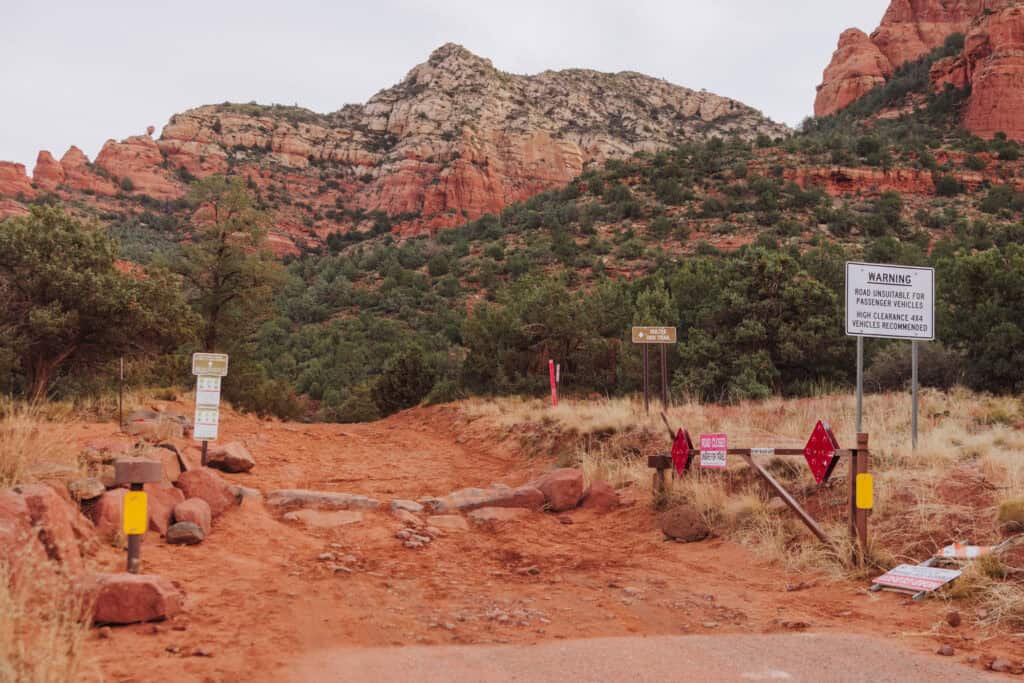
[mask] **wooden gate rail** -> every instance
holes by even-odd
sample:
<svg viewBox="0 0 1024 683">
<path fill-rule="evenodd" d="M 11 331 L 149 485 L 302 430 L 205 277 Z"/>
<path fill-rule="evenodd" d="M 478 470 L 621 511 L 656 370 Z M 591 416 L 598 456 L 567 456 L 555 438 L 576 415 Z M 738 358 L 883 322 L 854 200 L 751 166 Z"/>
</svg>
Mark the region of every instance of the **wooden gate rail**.
<svg viewBox="0 0 1024 683">
<path fill-rule="evenodd" d="M 857 449 L 836 449 L 835 457 L 849 459 L 849 532 L 851 540 L 859 551 L 861 561 L 868 556 L 868 510 L 859 508 L 857 504 L 857 491 L 858 475 L 869 473 L 870 453 L 868 446 L 869 434 L 857 434 Z M 757 455 L 780 456 L 805 456 L 804 449 L 787 448 L 765 449 L 736 448 L 727 450 L 728 455 L 741 457 L 776 493 L 820 541 L 838 553 L 838 549 L 820 526 L 773 476 L 753 459 Z M 648 467 L 654 470 L 654 489 L 656 495 L 663 494 L 666 487 L 666 472 L 674 469 L 671 454 L 659 454 L 648 457 Z M 700 457 L 700 449 L 692 449 L 690 453 L 690 462 Z M 670 437 L 675 437 L 669 427 Z"/>
</svg>

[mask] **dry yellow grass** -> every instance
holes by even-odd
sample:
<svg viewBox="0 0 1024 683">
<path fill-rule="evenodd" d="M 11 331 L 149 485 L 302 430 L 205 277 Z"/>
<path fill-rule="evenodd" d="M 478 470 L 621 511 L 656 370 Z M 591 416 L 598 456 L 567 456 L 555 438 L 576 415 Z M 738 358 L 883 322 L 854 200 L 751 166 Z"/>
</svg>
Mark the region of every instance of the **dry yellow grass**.
<svg viewBox="0 0 1024 683">
<path fill-rule="evenodd" d="M 993 515 L 1000 501 L 1024 498 L 1024 432 L 1015 428 L 1024 418 L 1019 398 L 982 396 L 960 389 L 948 393 L 926 390 L 921 395 L 919 450 L 911 449 L 910 397 L 904 393 L 866 396 L 864 430 L 869 433 L 876 504 L 871 516 L 869 563 L 877 567 L 902 562 L 920 562 L 947 542 L 991 543 L 999 538 Z M 801 500 L 813 498 L 822 510 L 819 520 L 839 550 L 832 552 L 820 545 L 787 510 L 770 509 L 768 493 L 742 462 L 731 462 L 727 473 L 691 473 L 673 482 L 672 502 L 684 502 L 698 510 L 716 532 L 750 547 L 761 556 L 787 566 L 828 568 L 836 575 L 867 575 L 872 567 L 851 569 L 846 560 L 852 555 L 845 517 L 846 467 L 836 469 L 833 486 L 818 489 L 801 457 L 770 464 L 778 479 Z M 563 401 L 556 410 L 542 400 L 500 399 L 464 402 L 462 410 L 471 417 L 487 419 L 512 434 L 547 433 L 547 443 L 564 448 L 567 434 L 573 454 L 551 453 L 582 468 L 589 479 L 602 479 L 618 486 L 634 484 L 651 490 L 651 474 L 645 456 L 669 449 L 668 434 L 655 405 L 647 416 L 638 400 Z M 724 407 L 689 402 L 666 411 L 672 428 L 687 427 L 696 442 L 700 433 L 725 432 L 733 447 L 803 447 L 818 418 L 830 422 L 842 447 L 855 446 L 855 402 L 852 395 L 829 395 L 797 400 L 772 399 Z M 990 580 L 982 590 L 966 590 L 979 599 L 1007 602 L 1021 590 L 1016 584 Z M 989 611 L 1010 618 L 1012 609 L 994 609 Z"/>
<path fill-rule="evenodd" d="M 40 566 L 28 560 L 18 563 L 16 570 L 0 562 L 0 680 L 22 683 L 67 683 L 71 681 L 102 680 L 98 670 L 84 654 L 85 643 L 88 636 L 90 607 L 69 578 L 55 572 L 52 567 Z"/>
<path fill-rule="evenodd" d="M 80 470 L 78 455 L 68 441 L 47 428 L 48 419 L 43 416 L 43 411 L 30 405 L 0 399 L 0 489 L 32 481 L 61 472 L 76 472 Z"/>
</svg>

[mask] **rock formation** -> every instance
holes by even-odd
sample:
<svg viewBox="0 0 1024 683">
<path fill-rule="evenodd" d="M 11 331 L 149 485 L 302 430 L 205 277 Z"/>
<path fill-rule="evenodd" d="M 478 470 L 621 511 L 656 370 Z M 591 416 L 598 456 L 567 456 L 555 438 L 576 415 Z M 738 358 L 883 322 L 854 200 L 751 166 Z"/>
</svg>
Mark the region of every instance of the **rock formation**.
<svg viewBox="0 0 1024 683">
<path fill-rule="evenodd" d="M 548 71 L 531 77 L 506 73 L 460 46 L 449 43 L 436 50 L 398 84 L 375 95 L 364 105 L 349 105 L 331 114 L 319 114 L 296 107 L 226 104 L 201 107 L 174 115 L 156 142 L 146 134 L 106 143 L 93 164 L 75 147 L 57 163 L 48 153 L 39 154 L 33 186 L 0 167 L 0 196 L 45 189 L 117 212 L 138 211 L 138 195 L 168 201 L 184 196 L 189 179 L 217 173 L 238 174 L 274 211 L 273 247 L 278 252 L 295 251 L 295 243 L 319 243 L 331 232 L 370 229 L 375 211 L 387 215 L 400 233 L 413 234 L 459 224 L 545 190 L 563 186 L 591 163 L 667 148 L 691 139 L 737 135 L 746 139 L 786 136 L 790 130 L 737 101 L 630 72 L 610 74 L 586 70 Z"/>
<path fill-rule="evenodd" d="M 1024 3 L 1011 0 L 893 0 L 878 29 L 869 38 L 856 28 L 842 33 L 838 48 L 824 74 L 815 103 L 815 116 L 827 116 L 843 109 L 886 80 L 900 65 L 917 58 L 944 44 L 947 37 L 954 33 L 964 33 L 966 37 L 963 54 L 937 61 L 930 70 L 933 88 L 940 90 L 948 84 L 960 89 L 970 86 L 972 90 L 964 119 L 965 127 L 979 136 L 991 137 L 1000 131 L 1016 139 L 1024 139 L 1024 110 L 1020 107 L 1024 94 Z"/>
</svg>

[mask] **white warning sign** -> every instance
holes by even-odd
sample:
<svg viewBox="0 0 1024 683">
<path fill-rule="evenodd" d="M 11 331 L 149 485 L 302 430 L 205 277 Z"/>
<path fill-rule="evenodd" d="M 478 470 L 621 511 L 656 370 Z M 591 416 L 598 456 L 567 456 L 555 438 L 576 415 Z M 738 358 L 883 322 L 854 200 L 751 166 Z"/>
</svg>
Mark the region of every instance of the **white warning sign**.
<svg viewBox="0 0 1024 683">
<path fill-rule="evenodd" d="M 935 340 L 935 271 L 931 268 L 925 268 L 848 262 L 846 266 L 846 335 L 854 336 L 918 340 Z"/>
</svg>

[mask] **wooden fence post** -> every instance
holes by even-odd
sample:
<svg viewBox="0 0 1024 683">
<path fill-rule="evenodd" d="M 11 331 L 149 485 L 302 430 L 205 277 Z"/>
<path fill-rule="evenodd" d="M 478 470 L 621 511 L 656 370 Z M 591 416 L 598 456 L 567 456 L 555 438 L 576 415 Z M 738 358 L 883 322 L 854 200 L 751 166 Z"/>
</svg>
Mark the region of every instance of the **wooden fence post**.
<svg viewBox="0 0 1024 683">
<path fill-rule="evenodd" d="M 868 552 L 868 510 L 859 508 L 854 500 L 854 505 L 856 512 L 856 526 L 862 561 L 867 559 Z M 869 474 L 870 465 L 869 434 L 860 432 L 857 436 L 857 474 Z"/>
</svg>

